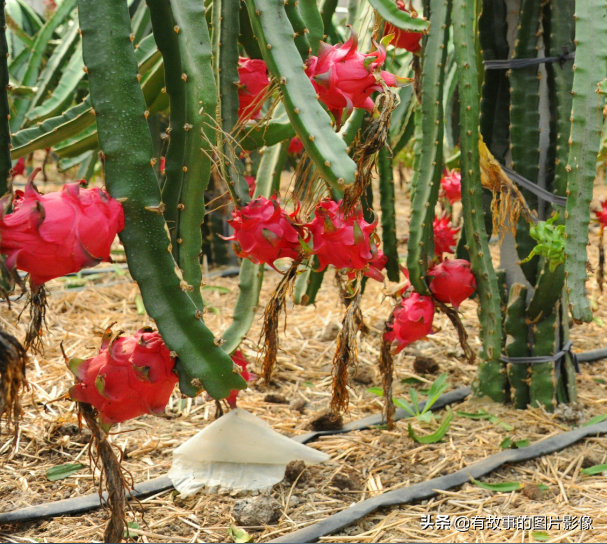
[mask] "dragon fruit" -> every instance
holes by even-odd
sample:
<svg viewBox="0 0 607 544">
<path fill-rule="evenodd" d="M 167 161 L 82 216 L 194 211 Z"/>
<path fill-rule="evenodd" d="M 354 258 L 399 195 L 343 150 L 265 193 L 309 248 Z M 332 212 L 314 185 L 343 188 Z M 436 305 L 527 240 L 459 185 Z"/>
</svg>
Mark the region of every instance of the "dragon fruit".
<svg viewBox="0 0 607 544">
<path fill-rule="evenodd" d="M 447 198 L 452 205 L 456 202 L 461 200 L 461 173 L 456 170 L 445 170 L 441 181 L 442 192 L 443 196 Z"/>
<path fill-rule="evenodd" d="M 395 47 L 414 53 L 418 53 L 421 49 L 421 43 L 422 33 L 414 32 L 408 32 L 395 27 L 391 23 L 386 23 L 384 33 L 384 37 L 390 34 L 394 34 L 394 40 L 390 43 Z M 396 4 L 399 10 L 412 14 L 413 17 L 417 17 L 417 13 L 413 8 L 411 2 L 409 2 L 409 8 L 406 7 L 403 0 L 397 0 Z"/>
<path fill-rule="evenodd" d="M 25 158 L 21 157 L 15 164 L 12 168 L 12 177 L 19 175 L 23 176 L 25 172 Z"/>
<path fill-rule="evenodd" d="M 238 89 L 239 101 L 239 108 L 238 115 L 239 119 L 259 119 L 261 116 L 261 110 L 263 103 L 263 95 L 270 84 L 266 65 L 264 61 L 259 59 L 251 59 L 240 57 L 238 63 L 239 85 Z"/>
<path fill-rule="evenodd" d="M 321 271 L 328 265 L 332 265 L 338 269 L 359 270 L 364 270 L 365 274 L 379 281 L 383 281 L 383 276 L 379 270 L 373 266 L 372 261 L 378 256 L 377 245 L 372 245 L 371 238 L 377 225 L 377 217 L 371 225 L 364 220 L 362 208 L 359 203 L 349 216 L 345 219 L 339 208 L 341 201 L 324 200 L 317 205 L 314 219 L 306 225 L 313 237 L 313 248 L 312 252 L 319 257 Z"/>
<path fill-rule="evenodd" d="M 23 196 L 15 200 L 13 213 L 0 217 L 0 253 L 7 256 L 6 264 L 10 269 L 16 268 L 28 272 L 34 285 L 40 285 L 54 278 L 78 271 L 85 267 L 94 266 L 103 261 L 110 261 L 110 248 L 116 234 L 124 228 L 124 212 L 120 203 L 99 188 L 81 189 L 79 182 L 64 185 L 63 190 L 43 195 L 38 192 L 32 182 L 27 183 Z"/>
<path fill-rule="evenodd" d="M 69 395 L 74 400 L 92 405 L 99 413 L 100 424 L 107 429 L 112 425 L 146 414 L 161 414 L 165 409 L 178 378 L 174 370 L 175 361 L 159 334 L 148 326 L 137 331 L 134 336 L 123 337 L 120 330 L 115 334 L 108 328 L 103 337 L 99 354 L 89 359 L 71 359 L 67 366 L 76 378 L 76 384 L 70 388 Z"/>
<path fill-rule="evenodd" d="M 299 257 L 301 246 L 299 242 L 300 237 L 304 237 L 303 229 L 294 222 L 295 213 L 289 215 L 282 209 L 275 195 L 269 199 L 261 196 L 242 207 L 234 209 L 232 217 L 228 222 L 234 229 L 234 235 L 228 238 L 221 237 L 226 240 L 234 240 L 234 251 L 240 258 L 247 258 L 256 264 L 265 263 L 273 266 L 275 260 L 286 257 L 295 259 Z"/>
<path fill-rule="evenodd" d="M 453 253 L 457 244 L 457 240 L 456 236 L 461 228 L 452 228 L 450 216 L 439 218 L 435 218 L 433 225 L 434 234 L 435 254 L 441 260 L 443 253 Z"/>
<path fill-rule="evenodd" d="M 252 198 L 254 195 L 256 187 L 256 178 L 252 176 L 244 176 L 247 183 L 249 187 L 249 196 Z"/>
<path fill-rule="evenodd" d="M 344 108 L 348 114 L 355 108 L 362 108 L 372 112 L 374 104 L 370 96 L 373 92 L 383 90 L 376 76 L 380 76 L 388 87 L 401 86 L 405 80 L 396 76 L 389 72 L 376 70 L 383 65 L 386 58 L 386 53 L 384 48 L 380 46 L 376 51 L 366 54 L 357 51 L 358 41 L 357 35 L 353 31 L 350 39 L 343 45 L 330 45 L 321 41 L 319 57 L 313 56 L 306 60 L 306 73 L 310 79 L 321 101 L 329 108 L 337 123 L 341 124 Z"/>
<path fill-rule="evenodd" d="M 425 337 L 433 332 L 432 327 L 435 309 L 431 298 L 427 296 L 423 296 L 414 292 L 407 298 L 401 299 L 401 305 L 394 310 L 393 317 L 393 322 L 389 324 L 390 331 L 384 333 L 384 340 L 396 344 L 396 354 L 412 343 Z"/>
<path fill-rule="evenodd" d="M 303 143 L 301 141 L 299 137 L 295 136 L 290 141 L 288 149 L 288 153 L 291 154 L 297 154 L 301 153 L 304 149 Z"/>
<path fill-rule="evenodd" d="M 470 263 L 463 259 L 458 259 L 450 260 L 446 260 L 430 269 L 427 275 L 433 278 L 429 286 L 430 290 L 438 300 L 444 303 L 449 303 L 457 310 L 461 303 L 472 295 L 475 291 L 477 286 L 475 277 L 470 268 Z"/>
<path fill-rule="evenodd" d="M 373 258 L 369 264 L 379 271 L 383 270 L 386 266 L 388 262 L 388 258 L 381 249 L 377 248 L 376 252 Z"/>
<path fill-rule="evenodd" d="M 602 200 L 599 202 L 601 206 L 601 210 L 597 211 L 594 212 L 597 220 L 598 220 L 601 225 L 602 229 L 603 228 L 607 225 L 607 198 L 606 200 Z"/>
<path fill-rule="evenodd" d="M 249 361 L 245 358 L 240 350 L 237 350 L 232 356 L 233 362 L 241 368 L 240 374 L 248 383 L 255 379 L 255 375 L 248 370 L 247 368 Z M 232 390 L 230 394 L 226 400 L 230 406 L 230 407 L 235 408 L 238 395 L 240 391 L 238 390 Z"/>
</svg>

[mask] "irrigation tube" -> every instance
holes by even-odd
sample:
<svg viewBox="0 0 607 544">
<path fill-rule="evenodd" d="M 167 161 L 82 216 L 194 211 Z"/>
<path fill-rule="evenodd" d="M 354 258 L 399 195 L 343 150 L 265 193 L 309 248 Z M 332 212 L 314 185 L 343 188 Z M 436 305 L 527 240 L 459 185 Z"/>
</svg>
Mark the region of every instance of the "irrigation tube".
<svg viewBox="0 0 607 544">
<path fill-rule="evenodd" d="M 475 463 L 452 474 L 433 479 L 404 488 L 385 493 L 376 497 L 363 501 L 324 520 L 279 538 L 269 541 L 273 543 L 305 543 L 318 541 L 320 537 L 332 534 L 348 526 L 381 507 L 400 505 L 417 500 L 427 499 L 438 494 L 438 490 L 445 490 L 462 485 L 472 478 L 477 479 L 499 468 L 507 463 L 524 461 L 559 451 L 588 436 L 607 433 L 607 421 L 598 424 L 569 431 L 533 444 L 524 448 L 513 450 L 505 450 Z"/>
</svg>

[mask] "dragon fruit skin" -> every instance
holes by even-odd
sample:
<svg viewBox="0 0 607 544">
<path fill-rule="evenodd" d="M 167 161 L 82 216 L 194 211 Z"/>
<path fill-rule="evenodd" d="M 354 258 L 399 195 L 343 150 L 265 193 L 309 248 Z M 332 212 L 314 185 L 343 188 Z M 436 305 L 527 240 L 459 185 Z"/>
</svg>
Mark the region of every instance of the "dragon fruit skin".
<svg viewBox="0 0 607 544">
<path fill-rule="evenodd" d="M 12 168 L 12 172 L 11 170 L 12 177 L 19 175 L 23 176 L 25 173 L 25 157 L 21 157 L 15 164 Z"/>
<path fill-rule="evenodd" d="M 254 195 L 256 188 L 256 178 L 252 176 L 245 175 L 244 177 L 246 182 L 247 182 L 249 189 L 249 196 L 252 198 Z"/>
<path fill-rule="evenodd" d="M 383 91 L 374 74 L 377 68 L 382 66 L 386 58 L 385 48 L 381 47 L 369 54 L 363 54 L 357 50 L 358 39 L 354 32 L 344 45 L 330 45 L 321 41 L 318 57 L 312 56 L 305 61 L 306 72 L 312 83 L 320 100 L 326 105 L 334 116 L 337 123 L 341 124 L 344 108 L 348 114 L 355 108 L 362 108 L 372 112 L 374 104 L 370 96 L 375 91 Z M 388 87 L 397 87 L 402 85 L 404 80 L 386 71 L 381 71 L 379 75 Z"/>
<path fill-rule="evenodd" d="M 104 335 L 99 354 L 87 360 L 73 359 L 68 363 L 68 367 L 78 382 L 69 389 L 69 395 L 73 400 L 90 404 L 98 411 L 101 425 L 108 428 L 112 425 L 146 414 L 162 414 L 179 377 L 173 370 L 175 362 L 159 333 L 149 328 L 142 328 L 132 337 L 122 337 L 120 332 L 113 334 L 109 328 Z"/>
<path fill-rule="evenodd" d="M 259 119 L 261 116 L 261 109 L 264 101 L 260 98 L 270 84 L 268 77 L 267 67 L 264 61 L 259 59 L 251 59 L 240 57 L 238 63 L 239 85 L 238 91 L 239 99 L 239 106 L 238 115 L 239 119 L 247 118 L 254 119 Z"/>
<path fill-rule="evenodd" d="M 320 263 L 320 270 L 325 269 L 327 265 L 331 265 L 338 269 L 359 270 L 364 270 L 366 275 L 383 282 L 383 274 L 371 264 L 378 253 L 376 246 L 372 244 L 370 238 L 377 225 L 377 217 L 371 225 L 365 221 L 363 215 L 362 208 L 359 204 L 348 217 L 344 218 L 343 213 L 339 211 L 340 201 L 324 200 L 317 205 L 314 219 L 306 225 L 312 235 L 313 248 L 312 253 L 318 256 Z"/>
<path fill-rule="evenodd" d="M 438 300 L 444 303 L 449 303 L 457 310 L 461 303 L 468 298 L 476 291 L 477 285 L 475 277 L 470 268 L 470 263 L 463 259 L 458 259 L 450 260 L 446 259 L 428 271 L 428 276 L 433 278 L 429 286 L 430 290 Z"/>
<path fill-rule="evenodd" d="M 451 216 L 446 216 L 448 217 L 435 218 L 433 223 L 435 254 L 441 260 L 444 253 L 448 253 L 453 254 L 458 241 L 456 237 L 461 228 L 452 228 L 451 223 Z"/>
<path fill-rule="evenodd" d="M 14 212 L 0 217 L 0 253 L 7 256 L 6 264 L 10 268 L 17 268 L 29 273 L 34 285 L 40 285 L 52 279 L 76 272 L 85 267 L 97 265 L 100 261 L 110 261 L 110 247 L 116 236 L 124 227 L 124 212 L 120 203 L 99 188 L 81 189 L 79 182 L 64 185 L 63 190 L 43 195 L 38 193 L 32 183 L 27 184 L 23 196 L 17 195 L 14 205 Z"/>
<path fill-rule="evenodd" d="M 302 142 L 299 137 L 295 136 L 290 140 L 288 149 L 288 153 L 291 154 L 297 154 L 301 153 L 304 149 L 303 143 Z"/>
<path fill-rule="evenodd" d="M 237 350 L 232 356 L 232 361 L 242 369 L 240 374 L 248 383 L 255 379 L 255 375 L 247 369 L 249 362 L 244 356 L 240 350 Z M 226 399 L 231 408 L 236 408 L 236 401 L 240 390 L 232 390 L 230 394 Z"/>
<path fill-rule="evenodd" d="M 396 344 L 396 354 L 412 343 L 425 337 L 433 332 L 432 327 L 435 309 L 431 298 L 427 296 L 423 296 L 414 292 L 407 298 L 402 298 L 400 306 L 395 309 L 393 314 L 394 318 L 392 323 L 388 326 L 392 329 L 384 334 L 384 340 Z"/>
<path fill-rule="evenodd" d="M 222 237 L 226 240 L 234 240 L 234 251 L 240 258 L 247 258 L 256 264 L 265 263 L 272 266 L 275 260 L 286 257 L 294 259 L 298 259 L 301 247 L 299 241 L 300 236 L 303 236 L 303 230 L 295 224 L 293 219 L 296 214 L 289 215 L 284 212 L 275 195 L 269 199 L 261 196 L 242 207 L 235 209 L 232 213 L 232 219 L 227 222 L 234 228 L 234 236 L 226 238 Z"/>
<path fill-rule="evenodd" d="M 441 179 L 442 192 L 452 205 L 461 200 L 461 173 L 456 170 L 445 170 Z"/>
<path fill-rule="evenodd" d="M 601 210 L 597 211 L 594 212 L 597 219 L 603 228 L 607 225 L 607 200 L 602 200 L 599 202 L 601 206 Z"/>
<path fill-rule="evenodd" d="M 408 32 L 395 27 L 389 23 L 385 24 L 384 36 L 391 34 L 395 36 L 391 43 L 395 48 L 399 48 L 414 53 L 418 53 L 421 49 L 421 43 L 422 33 L 412 32 Z M 396 4 L 399 9 L 408 13 L 411 11 L 406 8 L 403 0 L 397 0 Z M 415 11 L 411 10 L 413 17 L 417 16 Z"/>
</svg>

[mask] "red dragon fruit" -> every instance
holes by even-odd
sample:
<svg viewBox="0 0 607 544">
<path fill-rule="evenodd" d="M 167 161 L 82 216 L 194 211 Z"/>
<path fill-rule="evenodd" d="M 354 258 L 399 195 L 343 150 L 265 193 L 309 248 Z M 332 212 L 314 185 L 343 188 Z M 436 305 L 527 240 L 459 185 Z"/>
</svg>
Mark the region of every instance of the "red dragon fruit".
<svg viewBox="0 0 607 544">
<path fill-rule="evenodd" d="M 594 212 L 597 220 L 598 220 L 601 225 L 601 228 L 604 228 L 607 224 L 607 198 L 606 200 L 602 200 L 599 202 L 601 206 L 601 210 L 597 211 Z"/>
<path fill-rule="evenodd" d="M 265 62 L 259 59 L 251 59 L 240 57 L 238 63 L 239 85 L 238 91 L 239 99 L 239 109 L 238 113 L 239 119 L 259 119 L 261 116 L 261 110 L 263 103 L 263 96 L 270 83 Z"/>
<path fill-rule="evenodd" d="M 255 375 L 248 370 L 247 368 L 249 361 L 245 358 L 240 350 L 237 350 L 232 356 L 232 361 L 242 369 L 240 374 L 248 383 L 255 379 Z M 235 408 L 238 395 L 241 392 L 238 390 L 232 390 L 230 394 L 226 400 L 230 406 L 230 407 Z"/>
<path fill-rule="evenodd" d="M 256 187 L 256 178 L 252 176 L 244 176 L 247 183 L 249 187 L 249 196 L 252 198 L 254 195 Z"/>
<path fill-rule="evenodd" d="M 23 176 L 25 172 L 25 158 L 21 157 L 15 164 L 12 168 L 12 177 L 19 175 Z"/>
<path fill-rule="evenodd" d="M 433 225 L 434 235 L 435 253 L 441 260 L 443 253 L 453 253 L 457 244 L 457 240 L 456 236 L 461 228 L 452 228 L 450 216 L 439 218 L 435 218 Z"/>
<path fill-rule="evenodd" d="M 425 337 L 433 332 L 432 326 L 434 315 L 434 305 L 431 298 L 427 296 L 423 296 L 414 292 L 407 298 L 403 298 L 400 305 L 395 309 L 393 322 L 388 326 L 392 329 L 384 334 L 385 341 L 396 344 L 396 354 L 412 343 Z"/>
<path fill-rule="evenodd" d="M 288 153 L 291 154 L 297 154 L 301 153 L 304 149 L 303 143 L 301 141 L 299 137 L 295 136 L 290 141 L 288 149 Z"/>
<path fill-rule="evenodd" d="M 430 269 L 427 275 L 433 278 L 429 286 L 430 290 L 438 300 L 444 303 L 449 303 L 457 310 L 461 303 L 472 295 L 475 291 L 477 286 L 475 277 L 470 268 L 470 263 L 463 259 L 458 259 L 450 260 L 446 260 Z"/>
<path fill-rule="evenodd" d="M 384 32 L 384 36 L 391 34 L 394 34 L 394 39 L 391 43 L 394 47 L 407 50 L 413 53 L 418 53 L 421 49 L 421 43 L 422 33 L 414 32 L 408 32 L 395 27 L 391 23 L 386 23 Z M 409 3 L 409 8 L 406 7 L 403 0 L 397 0 L 396 4 L 399 9 L 404 12 L 411 13 L 412 17 L 417 17 L 417 12 L 412 8 L 411 0 Z"/>
<path fill-rule="evenodd" d="M 146 414 L 159 414 L 164 411 L 178 378 L 173 370 L 175 362 L 159 333 L 148 327 L 138 330 L 134 336 L 122 337 L 121 332 L 113 333 L 110 328 L 104 333 L 99 354 L 89 359 L 71 359 L 67 365 L 76 378 L 77 383 L 69 389 L 69 395 L 73 400 L 90 404 L 98 411 L 101 425 L 107 429 L 112 425 Z"/>
<path fill-rule="evenodd" d="M 275 260 L 286 257 L 294 259 L 298 258 L 301 247 L 299 239 L 304 237 L 303 229 L 295 224 L 294 219 L 296 212 L 290 215 L 284 212 L 275 195 L 270 199 L 260 196 L 243 207 L 235 209 L 232 213 L 232 219 L 228 222 L 234 229 L 234 235 L 228 238 L 222 237 L 226 240 L 234 240 L 234 251 L 240 258 L 247 258 L 256 264 L 265 263 L 272 267 Z"/>
<path fill-rule="evenodd" d="M 328 265 L 332 265 L 338 269 L 359 270 L 364 270 L 365 274 L 379 281 L 383 281 L 383 276 L 380 271 L 371 264 L 378 254 L 376 245 L 370 239 L 377 225 L 377 217 L 371 225 L 364 220 L 362 208 L 359 204 L 349 216 L 345 219 L 339 208 L 341 201 L 324 200 L 317 205 L 314 219 L 306 226 L 310 231 L 313 237 L 313 253 L 318 256 L 322 270 Z"/>
<path fill-rule="evenodd" d="M 110 248 L 116 234 L 124 228 L 124 212 L 120 203 L 99 188 L 81 189 L 79 182 L 64 185 L 63 190 L 43 195 L 38 192 L 32 183 L 28 182 L 23 197 L 16 199 L 13 213 L 0 217 L 0 253 L 7 256 L 6 265 L 10 268 L 17 268 L 29 273 L 32 281 L 37 286 L 55 278 L 78 271 L 85 267 L 98 265 L 100 261 L 110 261 Z"/>
<path fill-rule="evenodd" d="M 382 87 L 375 76 L 380 76 L 388 87 L 396 87 L 401 85 L 405 80 L 385 71 L 376 74 L 376 69 L 382 66 L 386 58 L 386 53 L 384 48 L 380 46 L 376 51 L 366 54 L 357 51 L 358 41 L 357 35 L 353 32 L 346 44 L 333 46 L 321 41 L 319 57 L 313 56 L 306 60 L 306 73 L 312 82 L 320 100 L 326 105 L 334 116 L 337 123 L 341 124 L 344 108 L 349 115 L 353 108 L 362 108 L 372 112 L 374 104 L 370 96 L 375 91 L 382 92 Z"/>
<path fill-rule="evenodd" d="M 166 171 L 166 158 L 161 156 L 159 168 L 161 174 L 164 175 Z"/>
<path fill-rule="evenodd" d="M 461 200 L 461 173 L 456 170 L 444 170 L 441 182 L 443 196 L 447 198 L 452 205 L 456 202 Z"/>
<path fill-rule="evenodd" d="M 373 258 L 369 264 L 379 271 L 383 270 L 386 266 L 388 262 L 388 258 L 380 248 L 377 248 L 376 253 Z"/>
</svg>

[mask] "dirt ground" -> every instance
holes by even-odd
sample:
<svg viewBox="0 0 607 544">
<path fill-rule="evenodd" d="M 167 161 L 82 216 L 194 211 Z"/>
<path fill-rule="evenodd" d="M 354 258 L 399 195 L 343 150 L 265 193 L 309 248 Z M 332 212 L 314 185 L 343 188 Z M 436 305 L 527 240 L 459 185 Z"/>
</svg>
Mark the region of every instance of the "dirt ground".
<svg viewBox="0 0 607 544">
<path fill-rule="evenodd" d="M 519 412 L 510 407 L 470 400 L 452 406 L 454 411 L 473 412 L 483 409 L 499 418 L 496 423 L 456 416 L 443 442 L 421 446 L 409 439 L 406 421 L 398 422 L 394 431 L 377 428 L 322 438 L 308 445 L 331 455 L 330 461 L 307 469 L 296 485 L 281 482 L 269 494 L 281 504 L 280 520 L 272 525 L 243 527 L 258 542 L 264 542 L 316 522 L 369 497 L 449 473 L 500 451 L 504 438 L 534 442 L 562 432 L 607 412 L 607 362 L 581 366 L 578 405 L 549 414 L 539 408 Z M 607 437 L 588 438 L 559 453 L 502 468 L 482 479 L 486 483 L 521 482 L 524 489 L 508 493 L 485 490 L 471 483 L 417 503 L 377 511 L 322 542 L 537 542 L 602 542 L 607 534 L 607 473 L 587 477 L 579 469 L 607 462 Z M 31 392 L 24 401 L 25 415 L 16 455 L 9 459 L 10 441 L 0 446 L 0 512 L 96 492 L 96 484 L 88 463 L 88 430 L 78 431 L 74 402 L 60 399 L 73 381 L 59 349 L 62 342 L 68 357 L 86 358 L 96 353 L 103 330 L 112 322 L 129 334 L 152 321 L 137 311 L 138 289 L 127 274 L 112 271 L 83 279 L 57 280 L 49 283 L 48 333 L 44 336 L 44 355 L 32 357 L 29 369 Z M 331 380 L 331 362 L 343 307 L 337 304 L 337 288 L 328 274 L 314 307 L 288 306 L 288 329 L 280 334 L 280 349 L 275 382 L 271 387 L 254 384 L 239 396 L 239 406 L 262 418 L 287 437 L 304 433 L 311 420 L 329 407 Z M 203 396 L 183 400 L 176 389 L 167 408 L 168 418 L 147 416 L 116 426 L 112 441 L 127 453 L 124 466 L 138 483 L 165 474 L 171 464 L 172 450 L 214 420 L 215 406 Z M 202 494 L 183 500 L 172 490 L 145 499 L 128 516 L 136 526 L 130 532 L 138 542 L 229 542 L 228 528 L 233 525 L 232 508 L 240 496 Z M 439 331 L 407 349 L 396 358 L 395 397 L 404 397 L 410 386 L 400 380 L 417 377 L 422 390 L 442 372 L 448 373 L 449 390 L 472 384 L 477 369 L 465 361 L 452 325 L 439 313 L 434 322 Z M 370 333 L 359 338 L 359 361 L 350 391 L 350 406 L 345 422 L 381 412 L 381 400 L 366 391 L 370 387 L 382 385 L 377 368 L 381 328 L 393 305 L 382 284 L 369 280 L 361 306 Z M 0 528 L 0 542 L 101 542 L 108 513 L 103 509 L 83 515 Z M 555 527 L 540 533 L 523 528 L 508 530 L 472 528 L 466 532 L 422 527 L 422 515 L 479 516 L 590 516 L 593 529 Z M 205 291 L 206 302 L 218 310 L 205 315 L 206 324 L 218 335 L 228 327 L 237 293 L 237 278 L 207 277 L 207 285 L 225 288 Z M 595 323 L 574 327 L 571 332 L 576 352 L 604 347 L 607 300 L 592 277 L 587 284 L 597 309 Z M 0 307 L 1 325 L 22 339 L 27 318 L 16 323 L 24 301 Z M 462 304 L 463 319 L 474 349 L 480 348 L 475 301 Z M 45 473 L 54 465 L 82 462 L 85 468 L 67 478 L 51 483 Z M 251 362 L 255 360 L 261 320 L 256 319 L 242 349 Z M 399 238 L 407 233 L 407 204 L 401 192 L 398 197 Z M 431 357 L 438 367 L 433 374 L 415 372 L 415 356 Z M 267 301 L 280 276 L 268 271 L 260 300 Z M 592 232 L 591 260 L 596 265 L 596 232 Z M 267 402 L 266 394 L 282 395 L 286 403 Z M 414 427 L 423 434 L 438 424 L 425 428 L 415 422 Z"/>
</svg>

